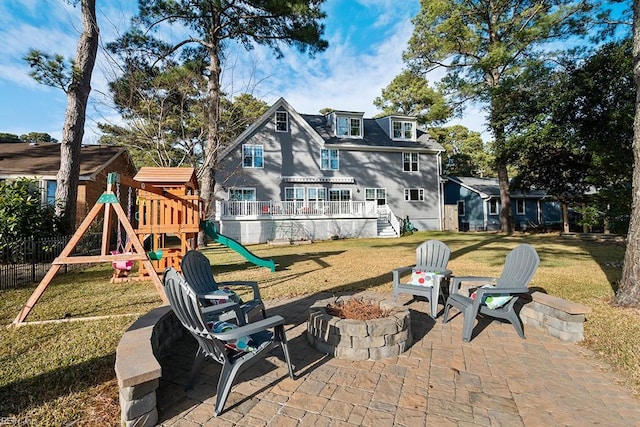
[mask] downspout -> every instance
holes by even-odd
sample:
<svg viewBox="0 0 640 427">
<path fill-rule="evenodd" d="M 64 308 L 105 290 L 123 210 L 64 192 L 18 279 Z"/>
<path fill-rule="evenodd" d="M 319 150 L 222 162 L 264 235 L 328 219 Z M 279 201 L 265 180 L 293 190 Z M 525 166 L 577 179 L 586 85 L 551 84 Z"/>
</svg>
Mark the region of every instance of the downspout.
<svg viewBox="0 0 640 427">
<path fill-rule="evenodd" d="M 537 204 L 537 221 L 540 226 L 542 223 L 542 207 L 541 200 L 543 199 L 538 199 Z"/>
<path fill-rule="evenodd" d="M 483 199 L 483 231 L 487 231 L 488 229 L 488 207 L 489 203 L 492 198 L 492 196 L 487 197 L 489 198 Z"/>
</svg>

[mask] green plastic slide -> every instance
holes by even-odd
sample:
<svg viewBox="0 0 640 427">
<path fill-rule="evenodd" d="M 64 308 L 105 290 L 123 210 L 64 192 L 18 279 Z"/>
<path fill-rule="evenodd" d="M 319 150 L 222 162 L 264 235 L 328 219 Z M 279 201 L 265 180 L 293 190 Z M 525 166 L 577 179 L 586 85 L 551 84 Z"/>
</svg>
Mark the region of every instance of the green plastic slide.
<svg viewBox="0 0 640 427">
<path fill-rule="evenodd" d="M 258 257 L 251 252 L 244 246 L 235 240 L 231 238 L 218 233 L 214 224 L 207 220 L 201 222 L 201 227 L 208 236 L 215 241 L 237 252 L 250 262 L 258 266 L 269 268 L 273 273 L 275 270 L 275 264 L 273 260 Z"/>
</svg>

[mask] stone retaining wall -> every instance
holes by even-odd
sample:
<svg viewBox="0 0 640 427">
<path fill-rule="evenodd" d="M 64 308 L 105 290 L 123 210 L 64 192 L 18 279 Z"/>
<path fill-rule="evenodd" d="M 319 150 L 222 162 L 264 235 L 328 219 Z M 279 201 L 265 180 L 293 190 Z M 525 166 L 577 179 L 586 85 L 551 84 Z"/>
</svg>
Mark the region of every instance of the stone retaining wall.
<svg viewBox="0 0 640 427">
<path fill-rule="evenodd" d="M 551 335 L 568 342 L 576 342 L 584 340 L 584 323 L 586 319 L 586 315 L 591 313 L 591 308 L 587 306 L 569 301 L 564 299 L 536 291 L 531 294 L 531 301 L 527 302 L 522 308 L 519 313 L 523 324 L 532 326 L 544 329 Z"/>
<path fill-rule="evenodd" d="M 184 329 L 169 306 L 166 305 L 152 310 L 135 321 L 125 332 L 118 345 L 116 355 L 115 371 L 120 391 L 119 395 L 122 425 L 139 427 L 156 426 L 158 419 L 156 403 L 156 392 L 162 372 L 158 360 L 166 354 L 176 340 L 182 337 Z"/>
<path fill-rule="evenodd" d="M 326 308 L 328 300 L 316 302 L 309 310 L 309 319 L 307 325 L 307 338 L 310 344 L 317 350 L 335 357 L 353 360 L 376 360 L 398 356 L 411 346 L 412 340 L 410 315 L 408 308 L 387 300 L 379 302 L 380 308 L 384 310 L 390 310 L 390 314 L 385 318 L 366 320 L 343 319 L 329 314 Z"/>
</svg>

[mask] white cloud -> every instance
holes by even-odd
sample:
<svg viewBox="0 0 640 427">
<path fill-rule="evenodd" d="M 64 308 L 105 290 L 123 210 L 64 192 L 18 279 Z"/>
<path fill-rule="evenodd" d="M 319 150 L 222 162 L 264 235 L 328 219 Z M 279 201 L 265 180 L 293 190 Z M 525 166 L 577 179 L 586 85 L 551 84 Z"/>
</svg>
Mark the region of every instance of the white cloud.
<svg viewBox="0 0 640 427">
<path fill-rule="evenodd" d="M 377 112 L 372 102 L 402 69 L 403 65 L 401 54 L 411 33 L 411 26 L 406 17 L 388 31 L 386 39 L 376 45 L 369 45 L 366 49 L 350 44 L 342 31 L 334 32 L 329 40 L 329 48 L 312 59 L 291 49 L 285 49 L 285 57 L 279 61 L 270 58 L 271 54 L 265 48 L 257 48 L 250 53 L 254 64 L 260 65 L 260 73 L 265 79 L 260 85 L 261 91 L 270 94 L 271 102 L 283 95 L 296 110 L 303 113 L 316 113 L 324 107 L 365 112 L 368 117 L 373 116 Z M 243 64 L 252 62 L 247 60 Z"/>
<path fill-rule="evenodd" d="M 247 92 L 270 103 L 283 96 L 301 113 L 316 113 L 324 107 L 365 112 L 366 118 L 378 113 L 372 102 L 403 68 L 402 53 L 412 32 L 411 11 L 416 9 L 417 1 L 400 6 L 396 0 L 357 0 L 357 6 L 361 8 L 362 16 L 346 19 L 340 13 L 341 1 L 329 0 L 322 7 L 328 12 L 326 33 L 330 48 L 312 58 L 291 48 L 283 47 L 284 59 L 277 60 L 270 49 L 259 45 L 248 52 L 241 46 L 230 45 L 224 64 L 223 85 L 225 92 L 232 95 Z M 73 8 L 64 0 L 30 0 L 26 1 L 0 0 L 0 38 L 3 42 L 4 55 L 0 57 L 0 80 L 40 95 L 38 100 L 33 100 L 34 105 L 45 103 L 52 105 L 64 104 L 64 94 L 56 94 L 56 103 L 49 102 L 53 89 L 37 84 L 28 74 L 29 68 L 22 58 L 30 48 L 62 54 L 67 58 L 74 56 L 81 25 L 79 8 Z M 92 89 L 87 116 L 87 140 L 97 139 L 97 122 L 121 123 L 119 117 L 112 107 L 107 83 L 119 74 L 118 67 L 104 50 L 104 43 L 114 40 L 125 32 L 136 9 L 135 3 L 125 0 L 112 0 L 97 4 L 100 29 L 101 46 L 92 78 Z M 470 110 L 460 122 L 471 129 L 482 131 L 483 113 Z M 61 119 L 45 124 L 34 106 L 33 129 L 62 129 Z M 168 37 L 182 35 L 183 29 L 173 28 L 162 35 Z M 50 131 L 53 137 L 60 138 L 60 131 Z M 10 12 L 18 9 L 21 16 L 11 16 Z M 370 24 L 364 25 L 357 19 L 363 17 Z M 47 25 L 38 25 L 38 19 L 47 21 Z M 64 117 L 64 107 L 57 117 Z M 428 78 L 432 82 L 438 78 Z"/>
</svg>

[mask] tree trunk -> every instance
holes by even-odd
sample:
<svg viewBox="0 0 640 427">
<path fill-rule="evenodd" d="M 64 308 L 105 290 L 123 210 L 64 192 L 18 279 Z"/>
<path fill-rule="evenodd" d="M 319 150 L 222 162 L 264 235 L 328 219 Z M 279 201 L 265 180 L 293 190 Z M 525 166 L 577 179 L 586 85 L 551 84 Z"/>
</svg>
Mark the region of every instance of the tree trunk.
<svg viewBox="0 0 640 427">
<path fill-rule="evenodd" d="M 501 208 L 500 213 L 501 231 L 509 235 L 513 233 L 513 224 L 508 175 L 507 166 L 507 160 L 509 157 L 506 151 L 506 141 L 504 124 L 502 124 L 503 106 L 498 95 L 492 94 L 491 105 L 490 126 L 494 136 L 496 155 L 495 166 L 498 176 L 498 181 L 500 194 Z M 498 79 L 497 72 L 493 72 L 487 82 L 491 86 L 495 86 Z"/>
<path fill-rule="evenodd" d="M 220 137 L 219 133 L 220 85 L 221 72 L 220 55 L 220 47 L 216 36 L 212 35 L 211 39 L 213 44 L 209 48 L 210 61 L 209 68 L 209 80 L 208 84 L 209 96 L 208 127 L 208 136 L 205 149 L 203 155 L 203 163 L 200 176 L 200 195 L 203 201 L 204 218 L 208 220 L 214 216 L 215 190 L 215 171 L 217 160 Z M 206 243 L 206 236 L 202 230 L 198 236 L 198 245 L 203 247 Z M 212 29 L 219 28 L 219 16 L 215 15 L 211 27 Z"/>
<path fill-rule="evenodd" d="M 67 103 L 64 126 L 62 131 L 61 146 L 60 168 L 57 175 L 56 202 L 56 215 L 60 221 L 60 231 L 69 232 L 75 229 L 78 189 L 80 169 L 81 149 L 84 131 L 87 102 L 91 88 L 91 78 L 97 53 L 99 37 L 99 32 L 96 15 L 95 0 L 81 0 L 81 12 L 83 24 L 83 31 L 79 39 L 74 63 L 72 80 L 67 90 Z"/>
<path fill-rule="evenodd" d="M 634 62 L 633 66 L 634 78 L 637 90 L 634 123 L 633 151 L 634 161 L 632 184 L 632 210 L 627 238 L 626 250 L 621 280 L 615 298 L 615 303 L 624 306 L 640 307 L 640 0 L 633 0 L 634 21 L 633 30 L 633 54 Z"/>
<path fill-rule="evenodd" d="M 501 231 L 509 235 L 513 233 L 513 221 L 510 196 L 508 174 L 506 165 L 496 165 L 498 176 L 501 205 L 500 217 L 501 225 Z"/>
</svg>

